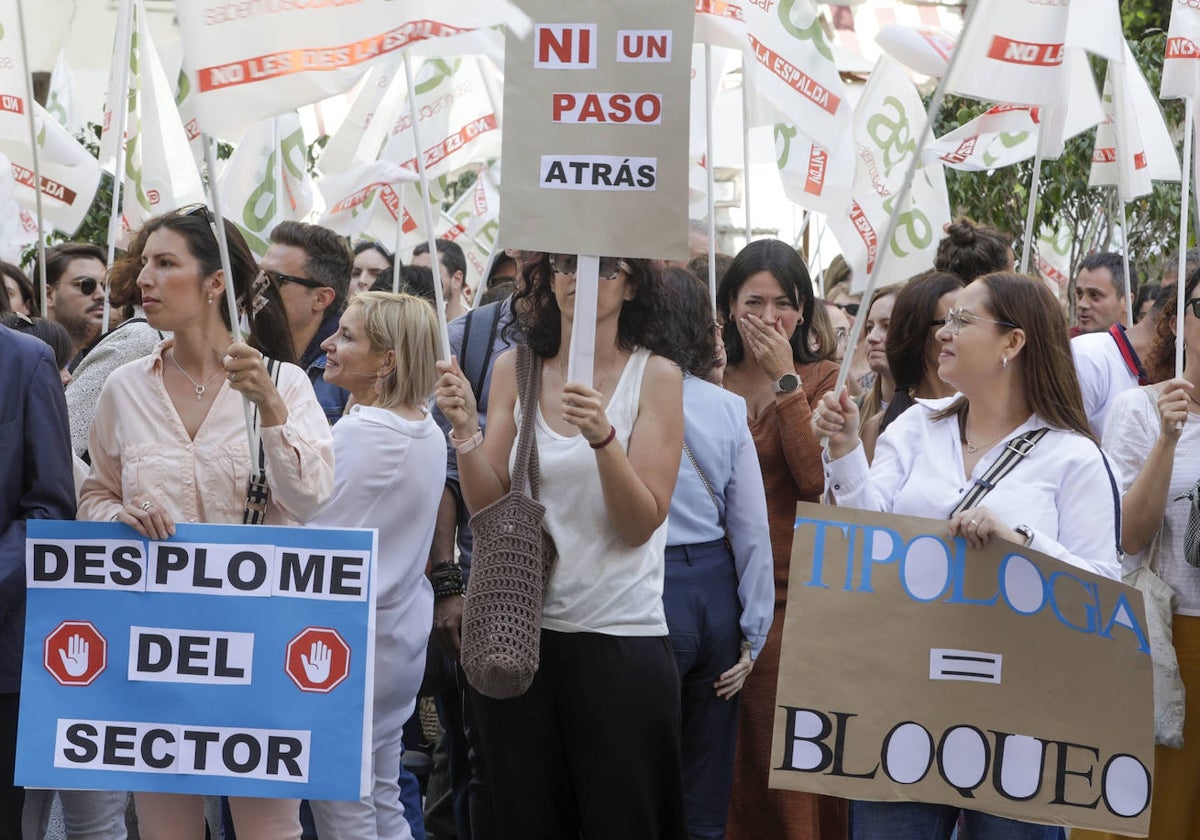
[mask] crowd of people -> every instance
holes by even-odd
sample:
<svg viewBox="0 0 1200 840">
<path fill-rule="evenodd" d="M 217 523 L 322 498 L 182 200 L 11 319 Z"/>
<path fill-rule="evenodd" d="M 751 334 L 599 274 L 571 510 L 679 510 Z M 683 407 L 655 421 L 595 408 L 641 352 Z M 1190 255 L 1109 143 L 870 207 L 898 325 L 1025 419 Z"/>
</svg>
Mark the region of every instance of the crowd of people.
<svg viewBox="0 0 1200 840">
<path fill-rule="evenodd" d="M 224 223 L 232 276 L 221 267 L 216 224 L 206 206 L 188 206 L 147 221 L 112 267 L 95 245 L 67 242 L 48 251 L 44 278 L 0 264 L 0 690 L 0 838 L 43 839 L 50 802 L 57 794 L 71 840 L 125 840 L 126 792 L 20 790 L 13 783 L 24 614 L 25 522 L 31 519 L 117 521 L 152 539 L 170 539 L 179 523 L 243 523 L 252 511 L 246 482 L 259 472 L 266 483 L 253 522 L 378 530 L 379 561 L 369 793 L 356 803 L 227 797 L 224 836 L 269 840 L 660 838 L 879 840 L 885 838 L 1058 839 L 1062 830 L 938 804 L 853 801 L 768 787 L 795 504 L 805 501 L 948 520 L 949 533 L 977 547 L 1000 538 L 1112 579 L 1155 542 L 1160 573 L 1179 595 L 1173 635 L 1189 696 L 1184 750 L 1157 749 L 1151 838 L 1195 837 L 1200 827 L 1200 576 L 1184 542 L 1200 470 L 1195 415 L 1200 414 L 1200 253 L 1188 252 L 1188 276 L 1140 286 L 1114 253 L 1086 256 L 1074 285 L 1073 314 L 1041 280 L 1014 273 L 1011 237 L 965 218 L 949 225 L 930 270 L 913 278 L 890 278 L 865 301 L 854 293 L 844 261 L 830 267 L 822 294 L 799 252 L 781 240 L 753 240 L 734 256 L 717 255 L 716 310 L 709 299 L 707 254 L 682 264 L 613 256 L 601 258 L 592 384 L 568 377 L 578 259 L 571 255 L 511 251 L 497 256 L 473 299 L 461 248 L 439 240 L 437 274 L 424 247 L 405 265 L 375 241 L 353 245 L 319 225 L 283 222 L 257 261 L 234 223 Z M 523 416 L 534 438 L 545 527 L 558 552 L 544 588 L 538 672 L 521 695 L 499 700 L 472 687 L 458 661 L 474 544 L 470 518 L 510 491 Z M 205 837 L 204 799 L 200 796 L 134 792 L 139 835 L 147 840 Z M 437 709 L 440 763 L 431 774 L 411 757 L 428 746 L 418 705 Z M 434 279 L 441 281 L 453 358 L 440 360 Z M 1026 451 L 1002 482 L 986 476 L 1014 440 Z M 246 438 L 245 403 L 252 406 L 260 452 Z M 1176 294 L 1184 294 L 1185 334 L 1175 336 Z M 1127 295 L 1137 295 L 1139 321 L 1124 324 Z M 1177 339 L 1189 361 L 1180 377 L 1173 366 Z M 866 319 L 857 347 L 847 341 L 857 318 Z M 834 390 L 842 362 L 851 372 L 848 388 Z M 113 328 L 99 335 L 107 305 Z"/>
</svg>

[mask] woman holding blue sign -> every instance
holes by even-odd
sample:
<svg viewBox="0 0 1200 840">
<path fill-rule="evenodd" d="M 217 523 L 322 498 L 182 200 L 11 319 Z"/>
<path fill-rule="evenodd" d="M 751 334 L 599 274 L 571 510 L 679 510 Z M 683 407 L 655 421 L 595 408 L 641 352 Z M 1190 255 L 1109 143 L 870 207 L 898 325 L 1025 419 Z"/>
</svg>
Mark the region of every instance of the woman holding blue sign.
<svg viewBox="0 0 1200 840">
<path fill-rule="evenodd" d="M 1115 479 L 1091 432 L 1083 407 L 1060 307 L 1043 283 L 1012 273 L 992 273 L 974 281 L 961 292 L 936 335 L 941 344 L 938 375 L 958 390 L 956 397 L 915 401 L 916 405 L 896 418 L 880 436 L 873 463 L 868 467 L 858 434 L 858 410 L 847 394 L 826 394 L 814 415 L 813 430 L 829 439 L 826 468 L 827 486 L 840 506 L 949 520 L 949 533 L 977 548 L 996 538 L 1027 546 L 1094 573 L 1115 579 L 1119 572 L 1117 533 L 1120 511 Z M 896 837 L 949 838 L 962 812 L 971 840 L 1055 840 L 1059 827 L 1030 824 L 944 804 L 858 801 L 852 804 L 853 840 L 879 840 Z"/>
<path fill-rule="evenodd" d="M 321 345 L 327 356 L 325 381 L 350 390 L 356 404 L 333 429 L 336 468 L 334 493 L 325 509 L 307 524 L 330 528 L 377 528 L 379 565 L 375 641 L 372 793 L 355 802 L 313 801 L 311 805 L 321 840 L 408 840 L 412 835 L 402 807 L 398 776 L 402 752 L 402 727 L 413 711 L 423 675 L 427 643 L 433 620 L 433 589 L 424 574 L 445 479 L 446 452 L 444 435 L 426 408 L 437 378 L 438 322 L 431 304 L 409 294 L 364 292 L 354 297 L 341 317 L 338 331 Z"/>
<path fill-rule="evenodd" d="M 153 328 L 174 333 L 148 357 L 122 366 L 108 378 L 100 396 L 89 442 L 92 470 L 81 490 L 79 519 L 122 522 L 149 539 L 164 540 L 174 535 L 176 522 L 242 524 L 248 508 L 247 483 L 253 468 L 247 439 L 243 397 L 257 413 L 269 493 L 263 512 L 267 524 L 292 524 L 310 519 L 324 505 L 333 488 L 332 442 L 328 424 L 305 373 L 291 364 L 279 363 L 277 380 L 269 374 L 263 353 L 280 360 L 291 359 L 290 339 L 274 279 L 257 270 L 253 257 L 235 224 L 225 223 L 234 277 L 228 278 L 221 267 L 214 221 L 206 207 L 176 211 L 150 220 L 137 283 L 146 317 Z M 135 795 L 143 840 L 200 840 L 204 835 L 203 799 L 200 795 L 140 792 Z M 298 800 L 229 798 L 237 831 L 246 838 L 299 838 Z M 251 325 L 248 343 L 232 343 L 224 295 L 234 292 Z"/>
</svg>

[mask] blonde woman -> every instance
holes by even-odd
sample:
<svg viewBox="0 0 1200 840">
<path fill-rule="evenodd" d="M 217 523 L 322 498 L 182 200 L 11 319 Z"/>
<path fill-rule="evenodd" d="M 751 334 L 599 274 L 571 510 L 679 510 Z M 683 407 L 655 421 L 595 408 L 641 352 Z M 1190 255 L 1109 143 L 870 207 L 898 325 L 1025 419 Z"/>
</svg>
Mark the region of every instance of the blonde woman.
<svg viewBox="0 0 1200 840">
<path fill-rule="evenodd" d="M 408 294 L 365 292 L 353 297 L 336 330 L 320 347 L 327 354 L 326 381 L 351 391 L 355 405 L 333 430 L 336 469 L 334 493 L 326 508 L 308 524 L 328 528 L 377 528 L 379 563 L 376 626 L 372 793 L 356 802 L 314 801 L 312 807 L 321 840 L 407 840 L 412 837 L 400 800 L 399 777 L 402 725 L 411 716 L 422 677 L 433 612 L 433 591 L 424 573 L 445 478 L 445 437 L 425 407 L 436 383 L 437 319 L 430 303 Z"/>
</svg>

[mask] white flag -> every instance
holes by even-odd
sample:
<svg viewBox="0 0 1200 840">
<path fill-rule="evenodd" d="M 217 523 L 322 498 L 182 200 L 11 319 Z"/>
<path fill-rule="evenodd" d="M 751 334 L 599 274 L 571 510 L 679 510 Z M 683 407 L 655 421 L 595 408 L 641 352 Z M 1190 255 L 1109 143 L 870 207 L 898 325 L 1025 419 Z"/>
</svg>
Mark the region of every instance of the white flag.
<svg viewBox="0 0 1200 840">
<path fill-rule="evenodd" d="M 7 157 L 0 152 L 0 259 L 14 265 L 19 265 L 23 251 L 37 241 L 38 227 L 33 213 L 24 207 L 16 198 L 16 183 L 13 176 L 11 163 Z"/>
<path fill-rule="evenodd" d="M 500 152 L 500 116 L 494 106 L 483 73 L 496 71 L 486 60 L 456 57 L 423 59 L 414 71 L 414 82 L 427 177 L 432 178 L 498 157 Z M 334 173 L 380 159 L 389 160 L 416 171 L 416 156 L 406 80 L 403 73 L 392 67 L 391 72 L 381 72 L 377 81 L 389 81 L 385 94 L 376 101 L 377 86 L 370 90 L 371 111 L 356 107 L 355 122 L 343 128 L 330 142 L 320 161 L 321 171 Z"/>
<path fill-rule="evenodd" d="M 306 144 L 298 113 L 290 112 L 259 123 L 248 131 L 221 172 L 220 187 L 223 215 L 238 224 L 252 250 L 261 258 L 269 246 L 269 234 L 274 227 L 284 221 L 304 221 L 312 209 L 313 201 L 312 184 L 306 168 Z"/>
<path fill-rule="evenodd" d="M 1112 61 L 1121 61 L 1124 50 L 1124 39 L 1120 14 L 1117 0 L 1075 0 L 1070 4 L 1066 34 L 1066 42 L 1068 46 L 1083 49 Z"/>
<path fill-rule="evenodd" d="M 971 19 L 957 47 L 961 53 L 947 79 L 946 92 L 1000 103 L 1049 105 L 1060 104 L 1063 92 L 1058 76 L 1064 60 L 1069 8 L 1065 3 L 1047 3 L 1034 0 L 977 0 Z"/>
<path fill-rule="evenodd" d="M 1036 269 L 1048 286 L 1059 299 L 1064 299 L 1071 282 L 1071 266 L 1072 228 L 1064 223 L 1060 223 L 1056 229 L 1043 225 L 1036 242 L 1033 260 Z"/>
<path fill-rule="evenodd" d="M 740 50 L 746 47 L 746 29 L 743 5 L 750 0 L 742 0 L 736 3 L 725 0 L 695 0 L 695 9 L 696 15 L 693 40 L 697 44 L 706 44 Z"/>
<path fill-rule="evenodd" d="M 1124 201 L 1151 193 L 1153 180 L 1179 180 L 1181 168 L 1170 134 L 1157 102 L 1126 43 L 1122 62 L 1109 62 L 1104 97 L 1107 119 L 1097 129 L 1089 186 L 1117 184 L 1119 197 Z"/>
<path fill-rule="evenodd" d="M 146 219 L 188 204 L 206 201 L 199 173 L 166 76 L 150 33 L 143 0 L 134 0 L 131 13 L 134 36 L 130 41 L 126 128 L 124 136 L 125 152 L 121 206 L 121 226 L 124 231 L 136 230 Z M 110 114 L 106 114 L 106 129 L 101 141 L 102 161 L 106 150 L 115 151 L 119 133 Z M 110 99 L 110 113 L 114 113 L 115 99 Z"/>
<path fill-rule="evenodd" d="M 933 162 L 915 172 L 908 203 L 901 208 L 892 243 L 881 242 L 911 163 L 918 157 L 917 140 L 923 131 L 927 116 L 918 92 L 904 70 L 894 60 L 884 56 L 878 62 L 855 110 L 854 131 L 857 162 L 850 212 L 830 218 L 830 224 L 856 279 L 856 288 L 864 288 L 878 258 L 886 261 L 887 277 L 899 280 L 928 269 L 932 264 L 943 225 L 950 221 L 949 202 L 941 163 Z"/>
<path fill-rule="evenodd" d="M 228 15 L 228 0 L 190 0 L 176 5 L 184 53 L 184 63 L 195 83 L 196 109 L 202 131 L 226 137 L 249 123 L 347 91 L 375 62 L 427 39 L 455 36 L 478 28 L 506 24 L 524 36 L 530 21 L 508 0 L 442 0 L 434 4 L 421 0 L 359 0 L 353 3 L 246 3 L 245 14 Z"/>
<path fill-rule="evenodd" d="M 831 47 L 825 37 L 819 15 L 811 0 L 793 0 L 787 3 L 765 4 L 769 10 L 755 3 L 748 4 L 744 9 L 748 41 L 753 59 L 752 88 L 755 92 L 753 121 L 755 125 L 773 125 L 780 122 L 801 126 L 813 140 L 826 148 L 833 148 L 843 141 L 850 128 L 853 116 L 847 93 L 834 62 Z"/>
<path fill-rule="evenodd" d="M 1200 5 L 1189 2 L 1173 2 L 1171 8 L 1171 13 L 1162 74 L 1160 94 L 1162 98 L 1195 97 L 1200 89 Z"/>
<path fill-rule="evenodd" d="M 957 41 L 956 37 L 940 29 L 929 27 L 909 27 L 896 24 L 888 24 L 881 28 L 875 37 L 876 42 L 885 53 L 920 74 L 932 77 L 939 77 L 945 74 Z"/>
<path fill-rule="evenodd" d="M 66 61 L 65 50 L 60 50 L 50 77 L 46 105 L 46 109 L 70 134 L 76 134 L 81 131 L 82 125 L 76 105 L 74 89 L 74 76 Z"/>
<path fill-rule="evenodd" d="M 853 198 L 853 186 L 857 159 L 853 148 L 846 143 L 829 149 L 816 143 L 797 127 L 786 123 L 777 123 L 774 127 L 776 161 L 785 195 L 788 200 L 811 211 L 831 216 L 840 216 L 848 212 Z"/>
<path fill-rule="evenodd" d="M 476 278 L 481 277 L 491 252 L 496 246 L 499 229 L 498 194 L 493 183 L 489 186 L 491 178 L 486 169 L 482 169 L 472 189 L 466 191 L 458 201 L 442 214 L 443 221 L 449 223 L 446 228 L 438 232 L 439 238 L 457 242 L 463 249 L 466 259 Z M 471 285 L 476 285 L 476 281 L 469 278 Z M 489 202 L 489 195 L 495 199 Z"/>
<path fill-rule="evenodd" d="M 420 241 L 421 228 L 417 220 L 419 214 L 412 212 L 402 196 L 402 185 L 416 180 L 417 174 L 388 161 L 376 161 L 353 169 L 336 176 L 327 176 L 315 182 L 326 203 L 326 209 L 318 223 L 343 235 L 351 237 L 364 236 L 385 243 L 390 249 L 396 241 L 396 225 L 400 224 L 404 239 L 401 244 L 408 241 Z"/>
</svg>

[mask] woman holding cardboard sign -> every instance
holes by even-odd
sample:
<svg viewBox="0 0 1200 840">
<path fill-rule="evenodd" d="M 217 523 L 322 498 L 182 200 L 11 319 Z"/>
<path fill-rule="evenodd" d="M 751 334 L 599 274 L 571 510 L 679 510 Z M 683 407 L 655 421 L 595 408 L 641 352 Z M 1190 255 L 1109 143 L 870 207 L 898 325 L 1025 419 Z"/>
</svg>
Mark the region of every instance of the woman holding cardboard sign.
<svg viewBox="0 0 1200 840">
<path fill-rule="evenodd" d="M 540 665 L 525 693 L 506 699 L 490 698 L 472 687 L 472 705 L 487 761 L 498 836 L 550 840 L 561 838 L 685 838 L 680 759 L 679 684 L 662 601 L 667 514 L 683 448 L 682 377 L 677 366 L 647 348 L 662 340 L 655 329 L 655 315 L 667 305 L 658 267 L 649 260 L 600 258 L 593 387 L 567 379 L 566 367 L 575 311 L 576 257 L 554 254 L 528 264 L 513 309 L 533 356 L 529 381 L 541 366 L 540 396 L 536 405 L 518 404 L 518 349 L 498 357 L 491 384 L 486 438 L 480 432 L 472 391 L 457 363 L 439 362 L 438 405 L 452 426 L 464 499 L 473 516 L 508 493 L 521 413 L 536 410 L 534 429 L 545 527 L 558 549 L 541 608 Z M 470 585 L 476 587 L 481 568 L 475 566 Z"/>
<path fill-rule="evenodd" d="M 961 292 L 937 334 L 941 347 L 938 375 L 959 390 L 957 397 L 922 401 L 895 419 L 879 438 L 874 460 L 868 468 L 858 433 L 858 411 L 847 395 L 826 394 L 814 416 L 813 431 L 828 438 L 827 485 L 839 505 L 916 516 L 949 518 L 949 532 L 977 548 L 996 538 L 1027 546 L 1094 573 L 1116 579 L 1119 570 L 1116 537 L 1120 514 L 1115 479 L 1089 428 L 1072 362 L 1066 329 L 1057 301 L 1039 281 L 1021 275 L 994 272 L 975 281 Z M 856 802 L 852 804 L 853 840 L 877 840 L 895 837 L 949 838 L 961 812 L 958 806 L 904 802 Z M 1030 824 L 965 810 L 967 831 L 972 840 L 1053 840 L 1059 828 Z M 1015 459 L 1010 473 L 1000 476 L 993 466 Z"/>
<path fill-rule="evenodd" d="M 334 483 L 330 429 L 305 373 L 293 365 L 279 364 L 277 382 L 269 375 L 263 352 L 278 360 L 292 357 L 284 313 L 273 280 L 256 269 L 252 254 L 234 224 L 225 223 L 234 277 L 227 278 L 220 262 L 215 224 L 205 206 L 150 219 L 137 284 L 150 326 L 175 333 L 148 357 L 126 364 L 109 377 L 101 393 L 89 441 L 92 470 L 81 490 L 79 519 L 123 522 L 150 539 L 169 539 L 177 522 L 242 523 L 248 505 L 247 482 L 253 470 L 242 403 L 248 399 L 257 410 L 269 490 L 264 513 L 267 524 L 289 524 L 309 519 L 329 497 Z M 141 836 L 147 840 L 198 840 L 205 835 L 202 795 L 138 792 L 136 796 Z M 247 838 L 299 838 L 298 800 L 230 797 L 237 831 Z M 232 343 L 225 295 L 233 292 L 251 320 L 249 343 Z"/>
</svg>

